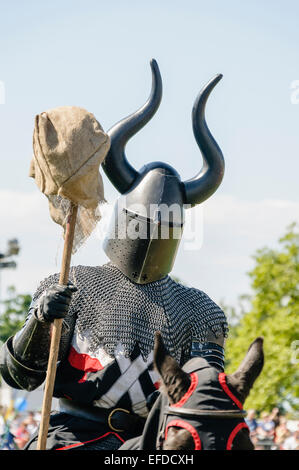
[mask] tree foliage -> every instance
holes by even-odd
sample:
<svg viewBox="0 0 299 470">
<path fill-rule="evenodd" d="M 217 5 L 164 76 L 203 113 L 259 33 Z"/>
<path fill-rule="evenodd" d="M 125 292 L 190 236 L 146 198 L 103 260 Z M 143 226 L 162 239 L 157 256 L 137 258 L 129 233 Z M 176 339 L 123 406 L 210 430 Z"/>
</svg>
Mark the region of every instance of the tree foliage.
<svg viewBox="0 0 299 470">
<path fill-rule="evenodd" d="M 230 373 L 237 369 L 240 361 L 244 356 L 251 342 L 258 336 L 264 336 L 265 366 L 247 400 L 246 407 L 261 410 L 269 410 L 276 406 L 284 408 L 288 405 L 298 410 L 299 396 L 298 366 L 299 362 L 299 234 L 296 230 L 296 223 L 289 227 L 285 236 L 279 240 L 278 249 L 265 248 L 258 250 L 254 256 L 255 266 L 249 274 L 253 293 L 250 302 L 250 308 L 243 315 L 236 325 L 231 328 L 231 333 L 226 346 L 227 364 L 226 371 Z"/>
<path fill-rule="evenodd" d="M 28 294 L 17 294 L 14 287 L 10 287 L 8 290 L 8 295 L 7 299 L 1 302 L 3 306 L 2 311 L 0 317 L 0 341 L 5 342 L 9 337 L 14 335 L 21 327 L 23 324 L 29 308 L 31 301 L 31 296 Z"/>
</svg>

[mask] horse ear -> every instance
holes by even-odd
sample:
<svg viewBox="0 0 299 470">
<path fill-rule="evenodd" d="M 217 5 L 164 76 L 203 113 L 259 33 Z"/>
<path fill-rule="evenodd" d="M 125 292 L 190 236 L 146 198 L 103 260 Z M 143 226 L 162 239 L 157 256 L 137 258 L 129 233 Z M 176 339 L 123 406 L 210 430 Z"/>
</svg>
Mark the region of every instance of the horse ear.
<svg viewBox="0 0 299 470">
<path fill-rule="evenodd" d="M 257 337 L 250 346 L 246 355 L 242 362 L 237 371 L 230 375 L 227 375 L 227 383 L 230 388 L 234 391 L 242 403 L 244 403 L 255 381 L 260 374 L 263 368 L 264 362 L 263 341 L 263 337 Z"/>
<path fill-rule="evenodd" d="M 191 381 L 189 374 L 183 371 L 175 359 L 170 355 L 166 349 L 160 332 L 156 332 L 155 336 L 154 357 L 154 364 L 161 377 L 164 386 L 171 404 L 177 403 L 180 400 L 190 387 Z"/>
</svg>

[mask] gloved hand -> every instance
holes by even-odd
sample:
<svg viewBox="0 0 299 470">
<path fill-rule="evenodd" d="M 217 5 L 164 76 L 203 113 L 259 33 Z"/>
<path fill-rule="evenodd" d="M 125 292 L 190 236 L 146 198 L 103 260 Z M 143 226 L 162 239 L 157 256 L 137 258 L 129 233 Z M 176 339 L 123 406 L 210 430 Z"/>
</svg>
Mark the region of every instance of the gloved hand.
<svg viewBox="0 0 299 470">
<path fill-rule="evenodd" d="M 73 293 L 79 290 L 73 284 L 69 283 L 67 286 L 58 284 L 56 284 L 47 289 L 41 298 L 38 303 L 38 309 L 37 313 L 38 319 L 42 321 L 53 322 L 57 318 L 64 318 L 67 314 Z"/>
</svg>

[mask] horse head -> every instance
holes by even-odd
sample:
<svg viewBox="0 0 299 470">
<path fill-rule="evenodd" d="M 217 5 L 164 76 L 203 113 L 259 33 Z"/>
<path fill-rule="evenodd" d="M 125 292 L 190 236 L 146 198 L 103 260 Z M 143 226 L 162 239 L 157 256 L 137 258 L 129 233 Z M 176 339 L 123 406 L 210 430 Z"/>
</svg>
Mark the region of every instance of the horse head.
<svg viewBox="0 0 299 470">
<path fill-rule="evenodd" d="M 244 419 L 246 413 L 243 409 L 244 403 L 255 381 L 261 372 L 264 364 L 263 343 L 263 338 L 259 337 L 251 344 L 245 357 L 236 371 L 232 374 L 222 373 L 201 357 L 192 358 L 182 368 L 168 352 L 165 347 L 160 333 L 157 331 L 155 340 L 154 359 L 155 366 L 161 376 L 161 390 L 166 401 L 161 410 L 160 427 L 159 432 L 160 448 L 164 450 L 199 450 L 204 449 L 249 450 L 253 450 L 253 445 L 250 439 L 249 430 Z"/>
</svg>

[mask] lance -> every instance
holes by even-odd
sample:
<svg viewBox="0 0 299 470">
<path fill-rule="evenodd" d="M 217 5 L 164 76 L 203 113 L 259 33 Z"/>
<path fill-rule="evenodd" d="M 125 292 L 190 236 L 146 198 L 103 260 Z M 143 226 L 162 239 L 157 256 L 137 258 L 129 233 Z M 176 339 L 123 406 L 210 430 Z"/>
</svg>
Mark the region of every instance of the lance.
<svg viewBox="0 0 299 470">
<path fill-rule="evenodd" d="M 59 285 L 67 285 L 69 280 L 71 257 L 78 247 L 85 241 L 101 218 L 99 204 L 105 201 L 103 184 L 99 169 L 110 148 L 110 139 L 93 115 L 80 107 L 66 106 L 53 109 L 36 116 L 33 140 L 34 157 L 31 162 L 30 176 L 34 178 L 39 189 L 48 197 L 50 213 L 53 220 L 64 228 L 64 244 L 59 281 Z M 37 450 L 45 450 L 46 448 L 52 402 L 63 320 L 59 318 L 54 320 L 51 326 L 51 337 L 39 432 L 37 444 Z"/>
<path fill-rule="evenodd" d="M 46 446 L 49 423 L 56 372 L 56 366 L 58 357 L 62 325 L 63 319 L 59 318 L 54 320 L 51 333 L 51 339 L 49 356 L 46 379 L 43 400 L 40 426 L 37 445 L 37 450 L 45 450 Z M 65 237 L 59 284 L 63 285 L 67 285 L 69 277 L 71 258 L 74 236 L 78 206 L 74 204 L 71 204 L 66 224 Z"/>
</svg>

